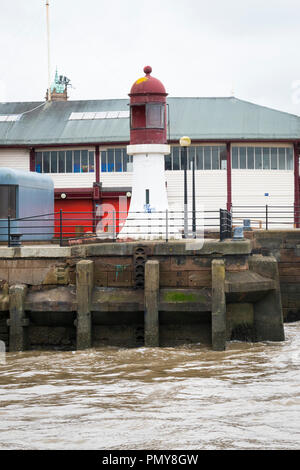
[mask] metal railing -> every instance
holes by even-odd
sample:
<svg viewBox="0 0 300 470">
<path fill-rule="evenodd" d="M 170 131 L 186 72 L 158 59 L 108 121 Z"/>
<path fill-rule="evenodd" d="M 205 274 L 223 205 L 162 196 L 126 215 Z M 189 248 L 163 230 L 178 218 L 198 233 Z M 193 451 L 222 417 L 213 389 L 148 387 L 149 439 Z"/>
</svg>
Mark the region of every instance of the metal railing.
<svg viewBox="0 0 300 470">
<path fill-rule="evenodd" d="M 24 241 L 54 241 L 63 246 L 90 240 L 100 241 L 107 240 L 111 241 L 137 239 L 159 239 L 167 241 L 174 238 L 178 239 L 185 238 L 184 227 L 184 211 L 176 210 L 169 210 L 157 212 L 121 212 L 115 211 L 102 213 L 98 215 L 93 212 L 69 212 L 60 210 L 59 212 L 38 215 L 29 217 L 0 219 L 0 242 L 6 243 L 10 246 L 17 246 Z M 286 206 L 233 206 L 230 212 L 224 209 L 207 211 L 196 211 L 196 232 L 193 231 L 193 211 L 188 211 L 188 238 L 201 238 L 208 232 L 220 232 L 220 241 L 231 237 L 233 229 L 237 226 L 249 227 L 253 230 L 257 229 L 268 230 L 275 228 L 296 228 L 300 226 L 300 207 Z"/>
<path fill-rule="evenodd" d="M 119 240 L 142 239 L 159 239 L 167 241 L 173 238 L 179 239 L 185 238 L 184 229 L 184 211 L 173 210 L 144 212 L 122 212 L 115 211 L 105 212 L 99 216 L 92 212 L 69 212 L 60 210 L 59 212 L 48 214 L 43 214 L 30 217 L 0 219 L 0 241 L 7 242 L 8 246 L 19 246 L 21 241 L 42 241 L 51 240 L 58 241 L 61 246 L 79 241 L 94 240 L 98 241 L 107 239 L 113 241 Z M 218 233 L 220 226 L 219 211 L 188 211 L 188 229 L 187 238 L 198 238 L 204 236 L 204 230 L 212 230 Z M 196 232 L 192 230 L 193 222 L 196 218 Z"/>
<path fill-rule="evenodd" d="M 279 206 L 265 204 L 267 205 L 253 206 L 248 205 L 242 206 L 232 206 L 231 210 L 233 227 L 243 224 L 245 220 L 249 220 L 251 225 L 252 230 L 262 229 L 266 230 L 278 228 L 285 228 L 287 229 L 300 227 L 300 206 Z"/>
<path fill-rule="evenodd" d="M 232 237 L 232 215 L 228 210 L 224 209 L 220 209 L 220 241 L 227 239 Z"/>
</svg>

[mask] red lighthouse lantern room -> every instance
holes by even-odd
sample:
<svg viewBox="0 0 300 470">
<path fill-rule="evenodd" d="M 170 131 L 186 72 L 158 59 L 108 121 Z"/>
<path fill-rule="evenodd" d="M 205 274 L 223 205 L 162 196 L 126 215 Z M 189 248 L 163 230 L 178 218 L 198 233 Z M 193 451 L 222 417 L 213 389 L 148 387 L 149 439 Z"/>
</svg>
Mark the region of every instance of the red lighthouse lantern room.
<svg viewBox="0 0 300 470">
<path fill-rule="evenodd" d="M 147 144 L 167 144 L 167 127 L 166 100 L 167 94 L 163 84 L 157 79 L 151 76 L 152 68 L 149 66 L 144 67 L 145 76 L 137 80 L 133 85 L 130 92 L 130 145 Z"/>
</svg>

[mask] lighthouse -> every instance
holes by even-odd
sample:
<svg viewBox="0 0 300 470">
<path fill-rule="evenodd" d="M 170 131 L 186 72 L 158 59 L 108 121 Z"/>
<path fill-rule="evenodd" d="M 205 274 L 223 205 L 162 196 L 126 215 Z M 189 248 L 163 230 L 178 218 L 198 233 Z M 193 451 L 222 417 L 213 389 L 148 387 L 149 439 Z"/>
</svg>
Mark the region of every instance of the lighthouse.
<svg viewBox="0 0 300 470">
<path fill-rule="evenodd" d="M 132 196 L 127 220 L 119 234 L 119 238 L 129 237 L 136 239 L 158 239 L 164 237 L 168 226 L 167 217 L 168 202 L 165 177 L 164 156 L 170 153 L 170 147 L 167 143 L 167 122 L 166 99 L 167 95 L 164 85 L 156 78 L 151 75 L 152 69 L 149 65 L 144 70 L 145 76 L 135 81 L 129 94 L 130 98 L 130 143 L 127 147 L 127 154 L 133 156 Z M 169 233 L 172 237 L 173 228 Z"/>
</svg>

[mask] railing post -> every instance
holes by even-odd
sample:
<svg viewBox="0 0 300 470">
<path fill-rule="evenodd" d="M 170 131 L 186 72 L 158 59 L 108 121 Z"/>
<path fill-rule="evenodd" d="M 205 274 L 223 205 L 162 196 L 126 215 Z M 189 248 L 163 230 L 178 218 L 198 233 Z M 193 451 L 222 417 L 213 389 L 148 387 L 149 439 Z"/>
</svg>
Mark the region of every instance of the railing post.
<svg viewBox="0 0 300 470">
<path fill-rule="evenodd" d="M 116 224 L 115 215 L 115 211 L 112 211 L 113 227 L 113 241 L 117 240 L 116 239 Z"/>
<path fill-rule="evenodd" d="M 9 215 L 7 219 L 8 223 L 8 247 L 10 247 L 11 231 L 10 217 Z"/>
<path fill-rule="evenodd" d="M 62 209 L 60 209 L 60 245 L 62 248 L 63 244 L 62 229 L 63 217 L 62 213 Z"/>
<path fill-rule="evenodd" d="M 266 204 L 266 230 L 268 230 L 268 204 Z"/>
<path fill-rule="evenodd" d="M 166 209 L 166 242 L 168 242 L 168 209 Z"/>
<path fill-rule="evenodd" d="M 220 241 L 223 241 L 224 237 L 224 220 L 223 211 L 221 208 L 219 211 L 220 227 Z"/>
</svg>

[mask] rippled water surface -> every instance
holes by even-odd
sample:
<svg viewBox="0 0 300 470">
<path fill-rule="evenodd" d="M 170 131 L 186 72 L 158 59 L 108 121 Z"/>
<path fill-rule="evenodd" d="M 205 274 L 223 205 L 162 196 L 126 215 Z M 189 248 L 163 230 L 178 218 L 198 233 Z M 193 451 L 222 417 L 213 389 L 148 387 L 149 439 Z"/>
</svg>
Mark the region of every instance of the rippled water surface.
<svg viewBox="0 0 300 470">
<path fill-rule="evenodd" d="M 229 343 L 226 352 L 218 353 L 200 345 L 190 347 L 153 349 L 128 349 L 106 348 L 81 352 L 38 352 L 8 353 L 0 365 L 0 449 L 170 449 L 300 449 L 300 322 L 285 325 L 286 342 L 249 344 L 238 342 Z"/>
</svg>

